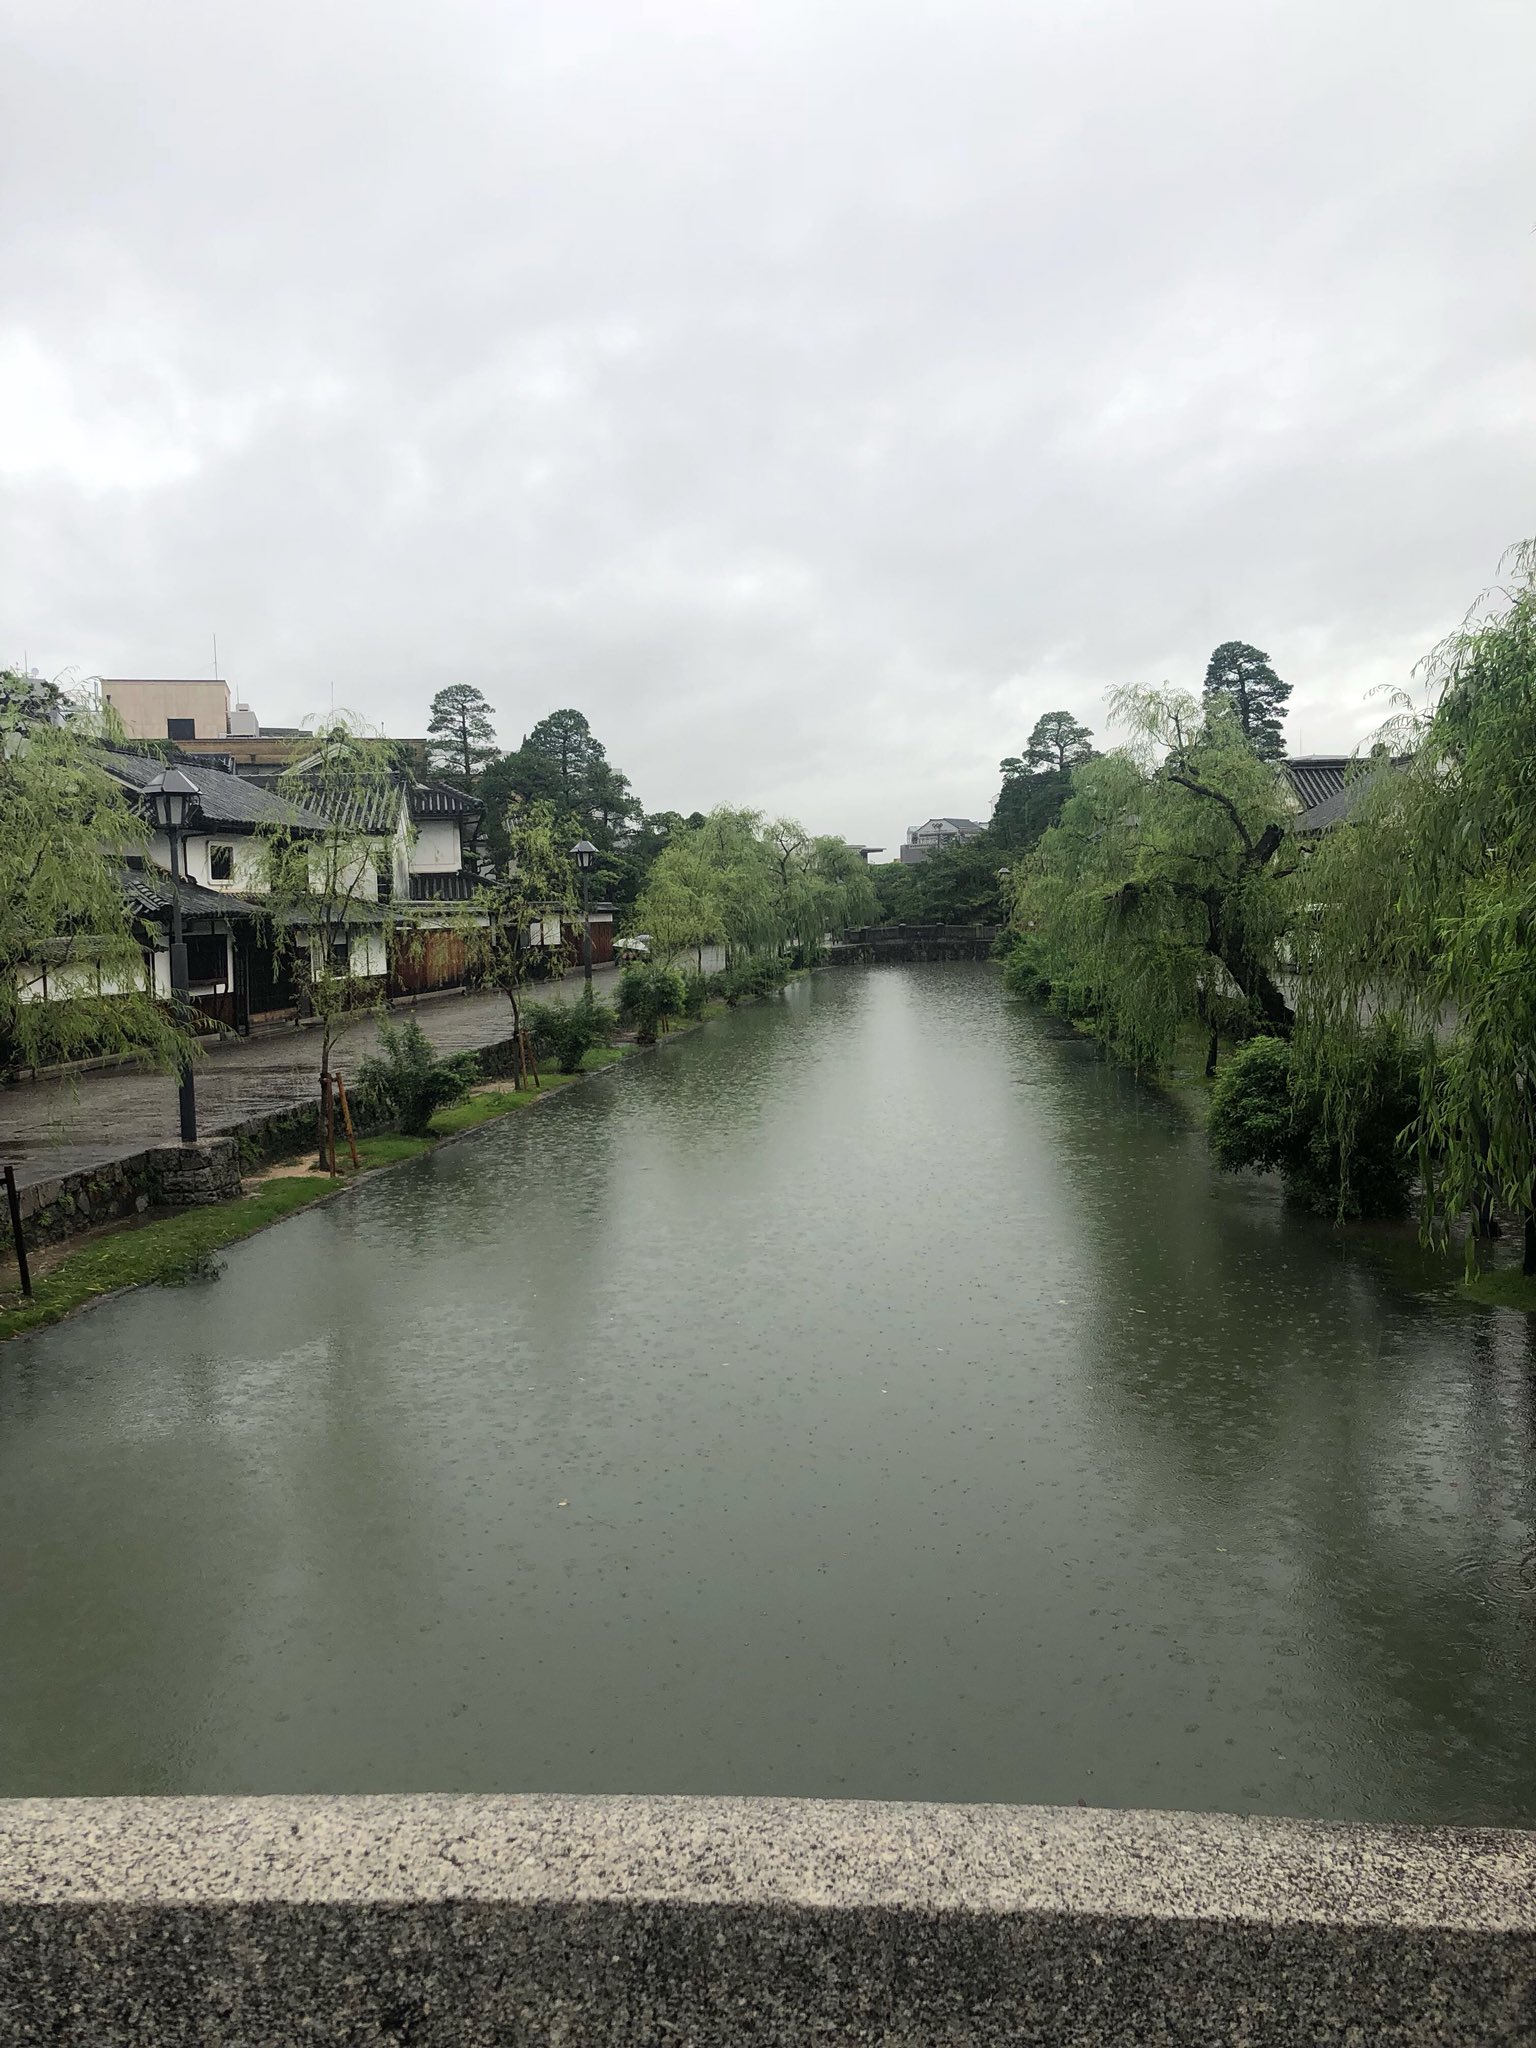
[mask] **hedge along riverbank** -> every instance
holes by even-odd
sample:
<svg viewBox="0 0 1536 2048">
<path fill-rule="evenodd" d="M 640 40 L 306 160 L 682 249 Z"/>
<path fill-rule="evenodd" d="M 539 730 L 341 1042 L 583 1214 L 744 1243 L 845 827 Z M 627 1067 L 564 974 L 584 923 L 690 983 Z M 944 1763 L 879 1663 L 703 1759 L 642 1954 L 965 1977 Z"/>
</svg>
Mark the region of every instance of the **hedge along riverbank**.
<svg viewBox="0 0 1536 2048">
<path fill-rule="evenodd" d="M 1368 1249 L 1402 1288 L 1420 1295 L 1536 1315 L 1536 1279 L 1523 1276 L 1518 1267 L 1519 1235 L 1508 1231 L 1493 1247 L 1484 1246 L 1482 1270 L 1468 1277 L 1460 1244 L 1437 1248 L 1423 1245 L 1412 1219 L 1353 1219 L 1328 1224 L 1341 1238 Z M 1139 1075 L 1140 1082 L 1167 1100 L 1203 1135 L 1210 1119 L 1213 1079 L 1204 1069 L 1207 1037 L 1192 1026 L 1178 1033 L 1170 1059 L 1160 1071 Z M 1096 1047 L 1101 1058 L 1109 1058 L 1086 1021 L 1064 1014 L 1026 986 L 1005 982 L 1008 992 L 1050 1016 L 1062 1029 Z"/>
<path fill-rule="evenodd" d="M 366 1105 L 358 1104 L 371 1127 L 357 1139 L 360 1166 L 352 1171 L 344 1137 L 338 1140 L 338 1160 L 346 1169 L 334 1180 L 320 1172 L 284 1170 L 283 1164 L 314 1150 L 315 1111 L 307 1104 L 265 1121 L 256 1133 L 239 1134 L 247 1188 L 237 1200 L 121 1219 L 32 1255 L 34 1298 L 21 1297 L 13 1260 L 0 1260 L 0 1342 L 42 1329 L 131 1287 L 179 1284 L 211 1275 L 216 1253 L 306 1208 L 342 1196 L 362 1177 L 400 1165 L 504 1115 L 528 1109 L 648 1048 L 625 1042 L 589 1051 L 578 1074 L 541 1071 L 541 1085 L 520 1090 L 509 1084 L 513 1050 L 510 1042 L 487 1049 L 481 1057 L 491 1072 L 461 1101 L 435 1113 L 424 1137 L 374 1127 Z M 675 1023 L 659 1042 L 678 1039 L 728 1012 L 725 1002 L 711 1002 L 700 1019 Z"/>
</svg>

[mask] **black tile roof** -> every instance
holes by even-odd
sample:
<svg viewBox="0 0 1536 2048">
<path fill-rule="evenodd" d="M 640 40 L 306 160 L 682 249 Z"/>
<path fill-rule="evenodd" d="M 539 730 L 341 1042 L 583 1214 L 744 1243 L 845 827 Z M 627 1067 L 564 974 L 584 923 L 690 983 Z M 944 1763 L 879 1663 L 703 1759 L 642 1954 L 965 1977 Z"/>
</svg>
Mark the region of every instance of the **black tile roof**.
<svg viewBox="0 0 1536 2048">
<path fill-rule="evenodd" d="M 409 789 L 410 812 L 413 818 L 454 816 L 478 813 L 481 807 L 475 800 L 448 784 L 412 783 Z"/>
<path fill-rule="evenodd" d="M 1306 756 L 1287 760 L 1284 766 L 1298 801 L 1304 812 L 1338 794 L 1359 764 L 1354 756 Z"/>
<path fill-rule="evenodd" d="M 173 764 L 195 785 L 198 810 L 188 821 L 189 830 L 205 826 L 239 828 L 286 825 L 296 830 L 324 830 L 326 820 L 316 812 L 293 804 L 258 784 L 228 773 L 189 761 Z M 136 793 L 143 793 L 165 771 L 167 763 L 156 758 L 104 750 L 98 756 L 104 770 Z"/>
<path fill-rule="evenodd" d="M 451 872 L 412 874 L 410 878 L 410 900 L 417 901 L 471 900 L 480 886 L 476 877 L 464 871 Z"/>
<path fill-rule="evenodd" d="M 345 791 L 315 787 L 310 807 L 325 811 L 339 831 L 388 836 L 394 833 L 399 822 L 401 789 L 398 780 L 360 783 Z"/>
<path fill-rule="evenodd" d="M 252 919 L 262 914 L 259 906 L 237 896 L 207 890 L 189 882 L 173 885 L 170 875 L 154 867 L 124 868 L 122 876 L 123 893 L 134 915 L 156 921 L 169 918 L 173 892 L 179 894 L 184 917 L 220 916 L 238 921 Z"/>
</svg>

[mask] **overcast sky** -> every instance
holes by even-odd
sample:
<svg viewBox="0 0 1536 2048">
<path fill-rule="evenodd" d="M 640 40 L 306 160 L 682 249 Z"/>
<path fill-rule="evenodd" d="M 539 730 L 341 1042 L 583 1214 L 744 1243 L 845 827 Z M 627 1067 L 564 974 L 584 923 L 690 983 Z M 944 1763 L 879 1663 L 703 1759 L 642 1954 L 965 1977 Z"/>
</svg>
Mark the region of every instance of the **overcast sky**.
<svg viewBox="0 0 1536 2048">
<path fill-rule="evenodd" d="M 650 808 L 750 802 L 889 847 L 930 812 L 988 814 L 998 773 L 1040 711 L 1066 705 L 1103 734 L 1105 690 L 1127 680 L 1197 683 L 1216 641 L 1253 640 L 1293 685 L 1292 748 L 1349 746 L 1381 717 L 1365 693 L 1401 681 L 1536 522 L 1532 280 L 1536 257 L 1536 6 L 1525 0 L 504 0 L 500 0 L 1 0 L 0 654 L 57 674 L 207 675 L 212 654 L 266 722 L 295 723 L 334 700 L 396 733 L 420 732 L 435 688 L 470 680 L 492 701 L 507 745 L 553 706 L 580 706 Z"/>
</svg>

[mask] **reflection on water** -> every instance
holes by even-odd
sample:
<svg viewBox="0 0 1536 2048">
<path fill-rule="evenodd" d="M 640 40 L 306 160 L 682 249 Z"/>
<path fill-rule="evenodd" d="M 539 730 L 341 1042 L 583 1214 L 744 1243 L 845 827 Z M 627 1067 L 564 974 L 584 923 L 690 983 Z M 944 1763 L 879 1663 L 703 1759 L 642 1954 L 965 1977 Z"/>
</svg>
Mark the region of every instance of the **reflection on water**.
<svg viewBox="0 0 1536 2048">
<path fill-rule="evenodd" d="M 1414 1292 L 1371 1247 L 1284 1212 L 1269 1187 L 1215 1178 L 1178 1112 L 1003 995 L 985 967 L 833 972 L 238 1247 L 217 1283 L 130 1297 L 0 1356 L 0 1789 L 8 1793 L 219 1790 L 596 1789 L 1064 1801 L 1415 1819 L 1536 1821 L 1536 1364 L 1525 1320 Z"/>
</svg>

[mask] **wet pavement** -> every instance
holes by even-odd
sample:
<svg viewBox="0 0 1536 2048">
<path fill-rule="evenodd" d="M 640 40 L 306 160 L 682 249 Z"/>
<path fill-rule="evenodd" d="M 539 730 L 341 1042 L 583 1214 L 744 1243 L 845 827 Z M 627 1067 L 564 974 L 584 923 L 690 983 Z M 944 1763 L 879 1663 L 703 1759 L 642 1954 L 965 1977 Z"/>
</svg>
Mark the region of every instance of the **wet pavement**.
<svg viewBox="0 0 1536 2048">
<path fill-rule="evenodd" d="M 0 1087 L 0 1158 L 13 1160 L 20 1186 L 96 1167 L 178 1138 L 177 1087 L 172 1076 L 126 1066 Z M 206 1046 L 196 1071 L 199 1131 L 209 1136 L 316 1097 L 321 1042 L 314 1027 L 285 1026 L 245 1039 L 226 1039 Z M 439 1052 L 474 1050 L 509 1038 L 512 1012 L 504 994 L 447 995 L 394 1008 L 392 1017 L 414 1015 Z M 378 1046 L 375 1014 L 362 1013 L 335 1045 L 332 1064 L 345 1076 Z M 577 973 L 530 989 L 531 1000 L 574 1000 L 582 993 L 582 976 Z M 618 972 L 612 967 L 594 970 L 594 986 L 611 997 Z"/>
</svg>

